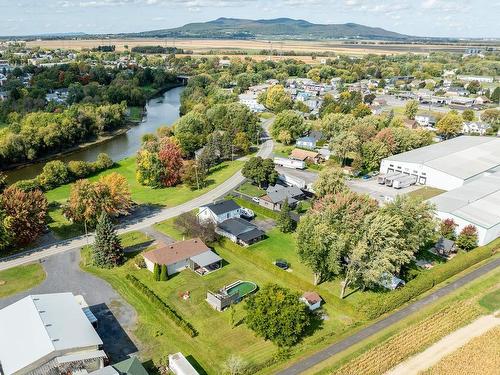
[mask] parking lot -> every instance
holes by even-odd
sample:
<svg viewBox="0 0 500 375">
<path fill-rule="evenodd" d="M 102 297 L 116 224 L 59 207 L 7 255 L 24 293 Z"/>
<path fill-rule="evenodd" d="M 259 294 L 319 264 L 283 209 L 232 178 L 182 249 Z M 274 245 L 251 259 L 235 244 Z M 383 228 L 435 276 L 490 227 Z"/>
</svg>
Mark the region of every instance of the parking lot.
<svg viewBox="0 0 500 375">
<path fill-rule="evenodd" d="M 366 180 L 362 179 L 354 179 L 347 181 L 347 184 L 351 190 L 363 194 L 367 194 L 380 202 L 385 202 L 390 201 L 399 195 L 404 194 L 418 189 L 422 186 L 415 185 L 405 188 L 397 189 L 383 185 L 377 184 L 377 177 Z"/>
</svg>

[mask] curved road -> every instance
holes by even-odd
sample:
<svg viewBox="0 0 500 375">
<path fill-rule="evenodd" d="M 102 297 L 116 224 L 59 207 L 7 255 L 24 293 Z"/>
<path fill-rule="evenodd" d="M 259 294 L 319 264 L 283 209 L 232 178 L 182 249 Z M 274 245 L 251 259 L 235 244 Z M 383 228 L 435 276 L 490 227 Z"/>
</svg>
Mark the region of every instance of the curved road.
<svg viewBox="0 0 500 375">
<path fill-rule="evenodd" d="M 239 171 L 221 184 L 208 192 L 181 205 L 162 209 L 156 212 L 139 217 L 124 221 L 118 228 L 118 234 L 143 229 L 162 221 L 166 220 L 197 208 L 203 205 L 209 204 L 222 197 L 240 185 L 245 179 Z M 65 252 L 70 250 L 79 248 L 93 241 L 93 234 L 89 234 L 88 238 L 83 235 L 49 245 L 40 247 L 9 257 L 4 258 L 0 262 L 0 271 L 39 260 L 49 256 Z M 266 158 L 272 156 L 273 146 L 273 141 L 270 138 L 261 145 L 257 155 Z M 267 132 L 274 119 L 270 119 L 263 122 L 263 126 L 266 132 Z"/>
</svg>

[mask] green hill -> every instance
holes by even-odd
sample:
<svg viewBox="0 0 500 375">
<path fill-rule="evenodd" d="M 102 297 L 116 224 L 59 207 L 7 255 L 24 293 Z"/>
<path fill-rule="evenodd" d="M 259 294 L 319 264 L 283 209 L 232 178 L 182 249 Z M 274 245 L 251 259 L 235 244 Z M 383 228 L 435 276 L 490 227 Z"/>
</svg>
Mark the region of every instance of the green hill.
<svg viewBox="0 0 500 375">
<path fill-rule="evenodd" d="M 337 39 L 341 38 L 356 39 L 373 39 L 404 40 L 410 38 L 409 36 L 385 30 L 381 28 L 370 27 L 353 23 L 339 24 L 314 24 L 307 21 L 284 18 L 265 20 L 255 20 L 224 18 L 219 18 L 212 21 L 200 23 L 190 23 L 178 28 L 156 30 L 124 35 L 138 37 L 165 37 L 188 38 L 246 39 L 261 38 L 314 39 Z"/>
</svg>

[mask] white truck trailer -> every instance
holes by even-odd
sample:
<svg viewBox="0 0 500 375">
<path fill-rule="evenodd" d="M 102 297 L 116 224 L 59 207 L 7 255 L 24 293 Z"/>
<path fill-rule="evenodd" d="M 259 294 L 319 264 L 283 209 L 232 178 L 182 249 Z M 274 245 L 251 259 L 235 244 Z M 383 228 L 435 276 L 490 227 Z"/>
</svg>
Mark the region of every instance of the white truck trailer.
<svg viewBox="0 0 500 375">
<path fill-rule="evenodd" d="M 403 174 L 401 173 L 397 173 L 395 174 L 390 176 L 386 176 L 385 181 L 385 185 L 391 187 L 392 187 L 394 180 L 395 180 L 403 176 Z"/>
<path fill-rule="evenodd" d="M 400 172 L 389 172 L 391 173 L 383 174 L 379 175 L 377 179 L 378 184 L 384 185 L 386 181 L 386 179 L 400 174 Z"/>
<path fill-rule="evenodd" d="M 306 164 L 304 161 L 287 158 L 278 157 L 274 157 L 274 164 L 277 165 L 287 168 L 298 169 L 304 169 L 306 168 Z"/>
<path fill-rule="evenodd" d="M 394 180 L 393 183 L 393 188 L 398 189 L 405 188 L 415 184 L 417 180 L 417 176 L 408 175 L 404 175 L 404 176 Z"/>
</svg>

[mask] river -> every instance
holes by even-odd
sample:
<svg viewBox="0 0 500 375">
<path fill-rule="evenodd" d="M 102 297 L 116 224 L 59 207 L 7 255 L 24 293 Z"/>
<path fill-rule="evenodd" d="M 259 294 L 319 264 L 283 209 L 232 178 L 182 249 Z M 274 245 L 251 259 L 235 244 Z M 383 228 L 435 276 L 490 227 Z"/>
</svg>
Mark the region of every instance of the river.
<svg viewBox="0 0 500 375">
<path fill-rule="evenodd" d="M 99 153 L 107 153 L 114 162 L 136 154 L 141 144 L 141 139 L 144 134 L 153 133 L 160 127 L 164 125 L 171 125 L 179 118 L 180 96 L 185 87 L 178 87 L 167 91 L 161 96 L 149 100 L 146 106 L 147 111 L 141 123 L 133 127 L 125 133 L 117 136 L 107 141 L 93 145 L 87 148 L 54 158 L 66 162 L 73 160 L 94 161 Z M 41 171 L 46 162 L 31 164 L 15 170 L 6 171 L 8 184 L 24 179 L 30 179 L 36 177 Z"/>
</svg>

